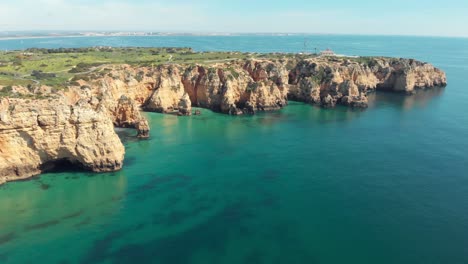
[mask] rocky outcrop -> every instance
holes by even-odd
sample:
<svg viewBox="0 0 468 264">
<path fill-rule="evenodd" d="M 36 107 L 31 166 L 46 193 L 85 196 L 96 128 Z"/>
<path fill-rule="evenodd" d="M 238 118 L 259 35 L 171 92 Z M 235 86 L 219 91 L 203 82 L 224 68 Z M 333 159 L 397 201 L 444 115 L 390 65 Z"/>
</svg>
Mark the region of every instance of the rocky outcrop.
<svg viewBox="0 0 468 264">
<path fill-rule="evenodd" d="M 144 67 L 135 68 L 127 65 L 114 66 L 110 74 L 82 83 L 92 87 L 98 87 L 88 93 L 99 95 L 104 98 L 101 102 L 111 112 L 110 116 L 118 119 L 113 122 L 118 126 L 130 126 L 139 122 L 138 111 L 141 105 L 144 110 L 163 113 L 176 113 L 180 115 L 189 115 L 192 106 L 211 109 L 215 111 L 233 115 L 246 114 L 279 109 L 287 105 L 287 99 L 295 100 L 327 107 L 333 107 L 338 104 L 353 107 L 367 107 L 368 101 L 367 94 L 376 90 L 411 93 L 415 90 L 446 85 L 445 73 L 429 64 L 409 59 L 314 57 L 306 59 L 298 59 L 293 57 L 273 60 L 268 59 L 235 61 L 204 66 L 200 65 L 174 65 L 160 66 L 155 69 Z M 120 102 L 120 96 L 124 96 L 133 102 Z M 121 122 L 123 116 L 131 116 L 129 120 Z"/>
<path fill-rule="evenodd" d="M 31 102 L 17 99 L 2 99 L 0 110 L 0 183 L 15 180 L 27 178 L 65 163 L 69 166 L 75 166 L 87 170 L 98 172 L 114 171 L 122 167 L 124 156 L 124 148 L 120 140 L 114 131 L 112 122 L 103 111 L 94 109 L 86 102 L 69 105 L 61 100 L 36 100 Z"/>
<path fill-rule="evenodd" d="M 412 59 L 373 59 L 369 64 L 379 81 L 376 89 L 412 94 L 415 90 L 441 86 L 446 86 L 446 76 L 444 72 L 427 63 L 420 62 Z"/>
<path fill-rule="evenodd" d="M 168 113 L 179 109 L 178 103 L 187 92 L 192 105 L 234 115 L 243 114 L 252 114 L 258 111 L 265 111 L 279 109 L 285 106 L 289 99 L 315 104 L 325 107 L 333 107 L 338 104 L 354 107 L 367 107 L 368 102 L 367 93 L 377 90 L 411 93 L 416 89 L 421 89 L 446 85 L 446 78 L 445 73 L 429 64 L 407 59 L 373 58 L 344 58 L 317 57 L 301 60 L 294 59 L 270 60 L 249 60 L 215 64 L 208 66 L 171 66 L 167 68 L 162 67 L 157 77 L 158 83 L 145 108 L 147 110 Z"/>
<path fill-rule="evenodd" d="M 185 93 L 183 97 L 180 100 L 178 106 L 178 115 L 183 116 L 188 116 L 192 115 L 192 108 L 190 99 L 187 93 Z"/>
<path fill-rule="evenodd" d="M 286 106 L 289 99 L 332 108 L 338 104 L 354 107 L 368 107 L 368 93 L 379 90 L 412 94 L 415 90 L 447 85 L 445 73 L 429 64 L 408 59 L 315 57 L 304 59 L 286 58 L 280 59 L 243 60 L 207 65 L 169 65 L 156 67 L 137 67 L 126 65 L 110 65 L 74 82 L 68 89 L 53 93 L 51 87 L 40 87 L 41 94 L 50 96 L 50 100 L 38 100 L 2 99 L 0 106 L 0 182 L 26 178 L 48 170 L 64 162 L 70 165 L 97 172 L 117 170 L 121 168 L 124 156 L 124 148 L 114 131 L 114 126 L 136 128 L 138 138 L 148 138 L 150 129 L 147 121 L 141 113 L 141 109 L 163 113 L 171 113 L 187 116 L 192 114 L 192 106 L 206 108 L 231 115 L 254 114 L 259 111 L 275 110 Z M 20 86 L 14 86 L 12 90 L 23 95 L 31 96 L 35 92 Z"/>
<path fill-rule="evenodd" d="M 112 117 L 114 125 L 118 127 L 135 127 L 136 123 L 142 118 L 139 110 L 137 105 L 133 102 L 134 101 L 123 94 L 119 100 L 118 99 L 117 105 L 113 110 Z"/>
<path fill-rule="evenodd" d="M 148 121 L 145 119 L 141 119 L 135 124 L 135 128 L 137 131 L 137 137 L 141 139 L 145 139 L 149 138 L 149 135 L 150 129 Z"/>
<path fill-rule="evenodd" d="M 179 68 L 172 66 L 165 68 L 161 68 L 155 73 L 154 77 L 156 80 L 153 92 L 147 100 L 144 106 L 144 110 L 163 113 L 170 113 L 176 111 L 178 107 L 180 100 L 185 93 L 183 84 L 179 74 Z"/>
<path fill-rule="evenodd" d="M 369 90 L 375 89 L 378 82 L 377 78 L 367 66 L 347 61 L 331 61 L 319 59 L 313 60 L 306 60 L 299 62 L 295 68 L 289 73 L 289 82 L 291 85 L 290 98 L 296 100 L 320 105 L 326 107 L 334 107 L 337 103 L 352 106 L 367 106 L 367 99 L 366 95 Z"/>
<path fill-rule="evenodd" d="M 290 90 L 289 97 L 295 100 L 316 104 L 326 107 L 333 107 L 337 104 L 355 107 L 367 107 L 367 93 L 377 90 L 411 93 L 416 89 L 420 89 L 446 85 L 446 78 L 445 73 L 429 64 L 406 59 L 369 58 L 363 59 L 331 58 L 317 58 L 300 61 L 289 75 Z"/>
<path fill-rule="evenodd" d="M 119 99 L 115 108 L 111 108 L 112 110 L 111 117 L 115 126 L 118 127 L 131 128 L 135 128 L 138 134 L 137 137 L 140 138 L 149 138 L 149 126 L 147 120 L 141 115 L 140 110 L 137 104 L 131 99 L 124 95 L 122 95 L 120 99 Z M 105 106 L 102 108 L 106 108 Z"/>
<path fill-rule="evenodd" d="M 276 66 L 269 62 L 258 62 L 250 61 L 243 65 L 240 63 L 233 63 L 213 65 L 212 67 L 196 66 L 187 68 L 182 78 L 185 89 L 194 105 L 201 107 L 210 109 L 224 113 L 232 114 L 253 113 L 258 110 L 262 111 L 278 109 L 287 104 L 287 85 L 283 80 L 287 74 L 281 73 L 279 69 L 284 70 L 283 66 L 279 64 Z"/>
</svg>

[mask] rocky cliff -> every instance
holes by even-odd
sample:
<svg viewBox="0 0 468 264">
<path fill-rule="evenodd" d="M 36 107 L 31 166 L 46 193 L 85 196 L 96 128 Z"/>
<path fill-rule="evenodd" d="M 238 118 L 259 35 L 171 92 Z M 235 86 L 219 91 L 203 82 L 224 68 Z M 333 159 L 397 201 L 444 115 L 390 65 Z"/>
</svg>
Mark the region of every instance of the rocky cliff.
<svg viewBox="0 0 468 264">
<path fill-rule="evenodd" d="M 89 104 L 84 102 L 73 105 L 69 105 L 60 100 L 37 100 L 33 101 L 9 99 L 2 99 L 0 105 L 0 183 L 27 178 L 60 165 L 75 166 L 87 170 L 98 172 L 114 171 L 121 168 L 124 156 L 124 148 L 118 137 L 114 132 L 112 121 L 102 111 L 91 108 Z"/>
<path fill-rule="evenodd" d="M 216 64 L 205 66 L 198 65 L 185 67 L 172 65 L 168 68 L 161 68 L 154 94 L 148 98 L 146 105 L 147 110 L 166 113 L 175 111 L 179 108 L 177 102 L 188 94 L 191 105 L 233 115 L 278 109 L 286 105 L 288 99 L 319 105 L 325 107 L 333 107 L 338 104 L 354 107 L 367 107 L 367 94 L 377 90 L 383 90 L 411 94 L 417 89 L 423 89 L 446 85 L 446 78 L 445 73 L 429 64 L 408 59 L 372 58 L 339 58 L 320 57 L 301 60 L 294 59 L 272 60 L 250 60 Z"/>
<path fill-rule="evenodd" d="M 155 67 L 141 67 L 125 65 L 108 65 L 76 80 L 65 90 L 55 92 L 49 87 L 39 87 L 40 94 L 50 96 L 48 100 L 2 99 L 0 106 L 0 182 L 26 178 L 40 173 L 64 162 L 91 171 L 110 171 L 120 169 L 124 159 L 124 148 L 112 127 L 128 127 L 137 129 L 139 138 L 149 137 L 149 125 L 140 110 L 187 115 L 192 115 L 192 106 L 207 108 L 223 113 L 237 115 L 279 109 L 287 105 L 288 100 L 295 100 L 327 107 L 333 107 L 338 104 L 354 107 L 367 107 L 367 94 L 376 90 L 394 91 L 410 94 L 416 90 L 446 85 L 445 73 L 429 64 L 409 59 L 313 57 L 305 59 L 286 57 L 282 59 L 239 60 L 205 65 L 167 65 Z M 25 96 L 34 96 L 34 91 L 15 85 L 12 92 Z"/>
</svg>

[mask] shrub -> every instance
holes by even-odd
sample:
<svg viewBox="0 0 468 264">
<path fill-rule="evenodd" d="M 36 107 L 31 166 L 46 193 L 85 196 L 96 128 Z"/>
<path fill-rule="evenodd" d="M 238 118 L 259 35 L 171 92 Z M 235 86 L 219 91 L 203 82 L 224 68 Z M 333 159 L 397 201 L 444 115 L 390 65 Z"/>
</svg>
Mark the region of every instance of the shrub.
<svg viewBox="0 0 468 264">
<path fill-rule="evenodd" d="M 56 74 L 52 73 L 44 73 L 43 71 L 39 70 L 33 70 L 31 74 L 31 76 L 32 76 L 39 80 L 43 79 L 54 78 L 56 77 Z"/>
<path fill-rule="evenodd" d="M 5 93 L 11 93 L 13 89 L 12 86 L 5 86 L 1 91 Z"/>
<path fill-rule="evenodd" d="M 252 83 L 249 83 L 246 90 L 249 92 L 255 92 L 259 86 L 259 84 L 255 82 L 250 82 Z"/>
<path fill-rule="evenodd" d="M 228 70 L 235 79 L 237 79 L 240 75 L 234 68 L 230 67 L 229 69 L 228 67 Z"/>
<path fill-rule="evenodd" d="M 82 80 L 86 81 L 90 81 L 90 80 L 89 76 L 85 75 L 76 75 L 71 79 L 72 83 L 74 81 Z"/>
<path fill-rule="evenodd" d="M 28 91 L 32 93 L 34 93 L 34 91 L 36 87 L 31 84 L 28 84 L 27 87 Z"/>
<path fill-rule="evenodd" d="M 135 76 L 135 79 L 139 82 L 141 82 L 143 80 L 144 74 L 140 74 L 139 72 L 139 74 Z"/>
<path fill-rule="evenodd" d="M 83 62 L 76 64 L 76 67 L 70 70 L 69 73 L 79 73 L 86 72 L 90 70 L 92 69 L 90 68 L 96 67 L 102 64 L 100 63 L 81 63 Z"/>
</svg>

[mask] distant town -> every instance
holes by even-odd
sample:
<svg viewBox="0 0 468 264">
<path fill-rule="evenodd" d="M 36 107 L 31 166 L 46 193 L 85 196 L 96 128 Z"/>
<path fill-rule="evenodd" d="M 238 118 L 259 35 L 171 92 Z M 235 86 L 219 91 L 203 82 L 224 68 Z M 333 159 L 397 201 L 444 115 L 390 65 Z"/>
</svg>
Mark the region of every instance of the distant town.
<svg viewBox="0 0 468 264">
<path fill-rule="evenodd" d="M 110 36 L 108 37 L 117 36 L 225 36 L 248 35 L 259 35 L 280 36 L 284 36 L 303 35 L 299 33 L 237 33 L 209 32 L 192 33 L 176 32 L 156 32 L 134 31 L 84 31 L 80 32 L 64 31 L 46 31 L 4 31 L 0 33 L 0 39 L 36 38 L 61 37 L 103 37 Z"/>
</svg>

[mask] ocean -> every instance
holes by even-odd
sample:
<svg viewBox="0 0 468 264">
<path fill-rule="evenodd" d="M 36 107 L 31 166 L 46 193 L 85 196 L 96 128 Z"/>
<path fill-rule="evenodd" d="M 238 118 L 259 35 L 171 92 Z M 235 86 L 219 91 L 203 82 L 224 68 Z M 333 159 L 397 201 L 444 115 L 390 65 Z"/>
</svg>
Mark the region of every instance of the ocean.
<svg viewBox="0 0 468 264">
<path fill-rule="evenodd" d="M 468 39 L 425 37 L 310 35 L 298 36 L 252 36 L 91 37 L 0 40 L 0 50 L 24 49 L 30 47 L 48 48 L 94 46 L 160 46 L 191 47 L 198 51 L 298 52 L 329 48 L 340 54 L 409 57 L 431 63 L 447 72 L 448 87 L 420 92 L 412 96 L 379 92 L 370 96 L 370 107 L 362 111 L 342 107 L 326 109 L 295 102 L 279 111 L 249 116 L 232 117 L 202 109 L 202 116 L 184 117 L 146 113 L 152 129 L 150 140 L 136 140 L 134 130 L 117 129 L 126 147 L 125 167 L 119 172 L 100 174 L 71 171 L 45 174 L 28 181 L 12 182 L 0 187 L 0 263 L 159 263 L 163 264 L 196 263 L 318 263 L 323 264 L 468 263 L 468 94 Z"/>
</svg>

